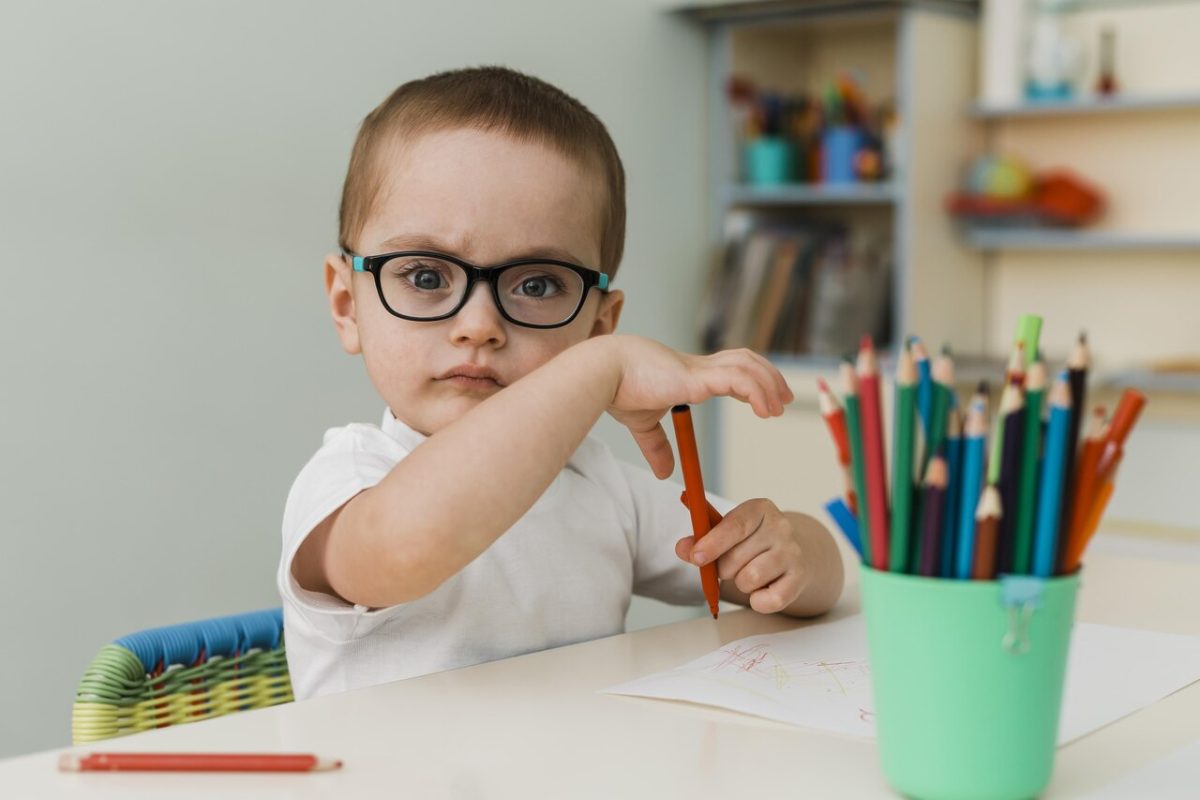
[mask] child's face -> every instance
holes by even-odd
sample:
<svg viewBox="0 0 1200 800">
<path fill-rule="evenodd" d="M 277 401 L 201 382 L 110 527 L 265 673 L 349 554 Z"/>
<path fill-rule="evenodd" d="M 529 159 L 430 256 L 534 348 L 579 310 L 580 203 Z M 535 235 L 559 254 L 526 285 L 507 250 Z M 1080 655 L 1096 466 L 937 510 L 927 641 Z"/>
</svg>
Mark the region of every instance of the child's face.
<svg viewBox="0 0 1200 800">
<path fill-rule="evenodd" d="M 448 254 L 485 267 L 524 257 L 551 257 L 594 269 L 599 267 L 599 223 L 603 189 L 597 174 L 545 145 L 517 141 L 502 134 L 471 129 L 456 129 L 424 135 L 390 159 L 379 197 L 356 245 L 359 255 L 373 255 L 404 250 L 428 250 Z M 326 259 L 326 281 L 334 322 L 345 351 L 362 354 L 371 380 L 396 417 L 422 433 L 432 435 L 496 392 L 528 373 L 573 344 L 615 330 L 622 303 L 621 292 L 590 290 L 577 317 L 565 327 L 535 330 L 510 323 L 500 315 L 488 285 L 477 282 L 463 308 L 452 318 L 438 321 L 410 321 L 393 316 L 382 306 L 372 274 L 352 271 L 346 258 L 333 254 Z M 452 374 L 465 364 L 493 369 L 497 380 L 455 378 Z"/>
</svg>

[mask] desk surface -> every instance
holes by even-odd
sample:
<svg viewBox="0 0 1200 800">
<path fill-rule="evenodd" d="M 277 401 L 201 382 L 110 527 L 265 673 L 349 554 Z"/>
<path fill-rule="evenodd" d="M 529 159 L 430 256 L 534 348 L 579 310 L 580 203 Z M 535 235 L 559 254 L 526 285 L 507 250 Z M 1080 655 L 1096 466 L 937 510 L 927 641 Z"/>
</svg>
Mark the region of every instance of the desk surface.
<svg viewBox="0 0 1200 800">
<path fill-rule="evenodd" d="M 714 621 L 698 619 L 449 672 L 99 743 L 94 749 L 304 751 L 345 759 L 346 767 L 337 773 L 286 775 L 59 774 L 56 750 L 0 762 L 0 793 L 7 797 L 217 797 L 228 798 L 402 796 L 419 797 L 686 797 L 777 796 L 792 789 L 807 797 L 896 797 L 886 788 L 873 742 L 815 732 L 726 711 L 687 704 L 603 694 L 597 690 L 689 661 L 739 637 L 794 628 L 804 622 L 739 610 Z M 1060 749 L 1048 797 L 1079 797 L 1200 737 L 1200 683 Z M 1200 635 L 1200 570 L 1196 565 L 1096 555 L 1090 559 L 1079 601 L 1079 620 Z M 852 581 L 833 618 L 857 612 L 857 587 Z"/>
</svg>

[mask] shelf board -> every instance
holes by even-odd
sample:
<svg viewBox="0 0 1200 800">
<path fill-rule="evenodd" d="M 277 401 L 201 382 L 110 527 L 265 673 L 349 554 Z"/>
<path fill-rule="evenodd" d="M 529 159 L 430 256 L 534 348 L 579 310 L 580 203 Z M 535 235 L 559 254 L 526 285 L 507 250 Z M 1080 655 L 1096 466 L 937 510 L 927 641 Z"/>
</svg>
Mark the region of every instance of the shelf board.
<svg viewBox="0 0 1200 800">
<path fill-rule="evenodd" d="M 895 202 L 899 194 L 895 185 L 890 183 L 829 184 L 806 184 L 799 183 L 774 186 L 735 185 L 727 187 L 725 191 L 727 205 L 738 206 L 772 206 L 889 204 Z"/>
<path fill-rule="evenodd" d="M 1166 251 L 1195 250 L 1200 249 L 1200 233 L 1133 233 L 1104 230 L 1058 230 L 1012 229 L 984 230 L 976 229 L 965 233 L 969 247 L 980 250 L 1072 250 L 1125 251 L 1147 250 Z"/>
<path fill-rule="evenodd" d="M 1060 116 L 1181 110 L 1200 110 L 1200 92 L 1187 94 L 1154 96 L 1120 95 L 1110 98 L 1092 97 L 1062 101 L 1025 102 L 1011 105 L 992 105 L 977 103 L 972 110 L 973 117 L 985 119 L 1051 117 Z"/>
</svg>

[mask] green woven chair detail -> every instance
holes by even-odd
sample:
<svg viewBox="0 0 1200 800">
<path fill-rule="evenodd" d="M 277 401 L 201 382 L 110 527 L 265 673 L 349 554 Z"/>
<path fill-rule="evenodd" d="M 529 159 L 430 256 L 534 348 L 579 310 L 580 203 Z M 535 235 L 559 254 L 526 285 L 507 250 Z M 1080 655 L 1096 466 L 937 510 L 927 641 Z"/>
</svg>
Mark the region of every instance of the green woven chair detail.
<svg viewBox="0 0 1200 800">
<path fill-rule="evenodd" d="M 239 711 L 285 703 L 293 699 L 282 634 L 282 614 L 280 608 L 142 631 L 104 646 L 86 670 L 78 686 L 72 716 L 73 742 L 80 744 L 167 726 L 188 723 Z"/>
</svg>

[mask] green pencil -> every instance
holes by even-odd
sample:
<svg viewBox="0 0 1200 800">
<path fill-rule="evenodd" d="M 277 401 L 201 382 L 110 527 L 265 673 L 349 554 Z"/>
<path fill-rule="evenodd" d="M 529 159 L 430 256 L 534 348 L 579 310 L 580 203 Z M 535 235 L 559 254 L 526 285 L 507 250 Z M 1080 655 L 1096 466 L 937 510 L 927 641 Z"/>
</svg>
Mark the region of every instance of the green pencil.
<svg viewBox="0 0 1200 800">
<path fill-rule="evenodd" d="M 929 461 L 933 458 L 945 437 L 948 417 L 955 380 L 954 365 L 948 347 L 943 347 L 942 352 L 935 361 L 932 368 L 933 382 L 933 396 L 930 426 L 930 434 L 927 441 L 922 460 L 921 475 L 927 470 Z"/>
<path fill-rule="evenodd" d="M 1032 566 L 1033 533 L 1036 505 L 1038 462 L 1041 446 L 1041 417 L 1043 401 L 1046 389 L 1046 369 L 1040 358 L 1032 363 L 1026 376 L 1026 401 L 1023 444 L 1019 479 L 1014 567 L 1017 574 L 1030 574 Z"/>
<path fill-rule="evenodd" d="M 1003 448 L 1003 436 L 1004 416 L 998 413 L 996 420 L 986 476 L 986 483 L 991 484 L 999 482 L 1001 466 L 1001 455 Z M 1005 386 L 1014 381 L 1023 386 L 1025 365 L 1023 352 L 1025 346 L 1019 341 L 1014 344 L 1005 373 L 1005 380 L 1000 389 L 1001 395 Z"/>
<path fill-rule="evenodd" d="M 1030 367 L 1035 360 L 1039 351 L 1039 344 L 1040 332 L 1043 321 L 1042 317 L 1032 314 L 1023 314 L 1019 319 L 1017 329 L 1016 340 L 1022 343 L 1024 351 L 1025 367 Z"/>
<path fill-rule="evenodd" d="M 917 388 L 917 371 L 910 349 L 906 346 L 901 350 L 896 371 L 893 461 L 891 536 L 889 547 L 889 567 L 892 572 L 916 572 L 917 563 L 912 564 L 913 569 L 909 570 L 909 543 L 913 492 L 914 440 L 914 416 Z"/>
<path fill-rule="evenodd" d="M 862 551 L 862 563 L 869 565 L 873 564 L 871 555 L 869 517 L 867 511 L 867 495 L 865 489 L 865 469 L 861 430 L 857 378 L 853 363 L 844 360 L 840 368 L 846 424 L 851 451 L 852 473 L 857 501 L 857 514 L 859 522 Z"/>
</svg>

